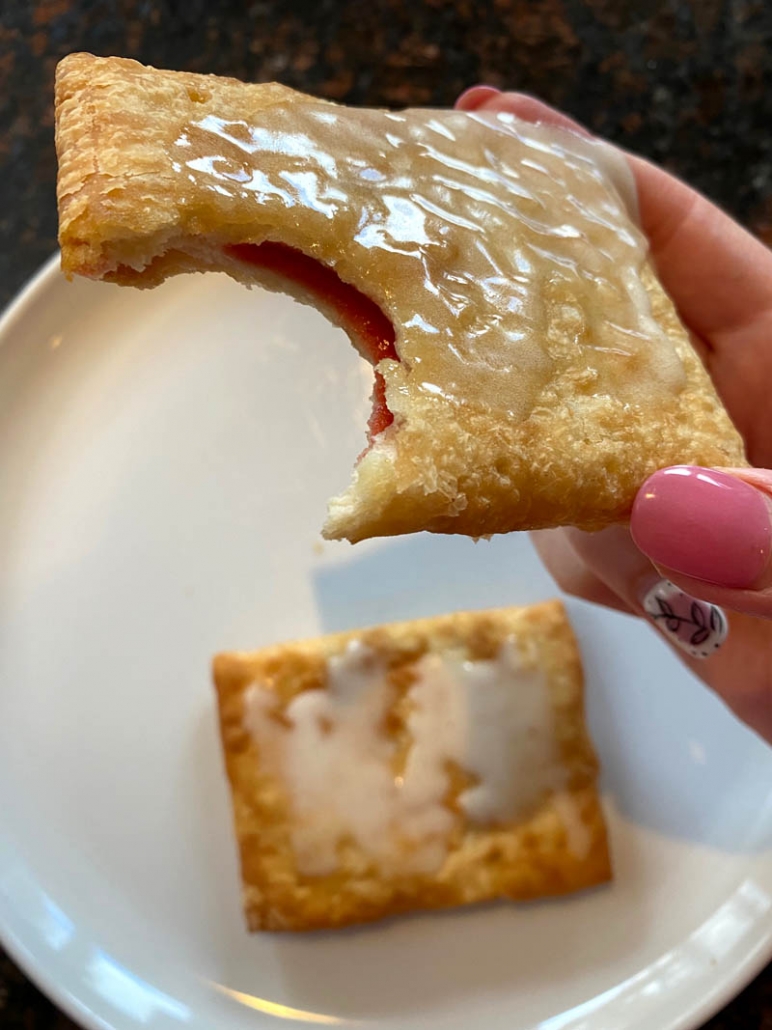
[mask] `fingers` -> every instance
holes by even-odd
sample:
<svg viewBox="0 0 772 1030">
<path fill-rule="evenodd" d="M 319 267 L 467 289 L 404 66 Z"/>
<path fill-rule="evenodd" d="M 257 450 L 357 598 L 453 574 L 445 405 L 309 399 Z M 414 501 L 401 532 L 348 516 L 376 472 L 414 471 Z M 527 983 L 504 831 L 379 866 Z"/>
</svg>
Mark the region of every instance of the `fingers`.
<svg viewBox="0 0 772 1030">
<path fill-rule="evenodd" d="M 454 106 L 456 110 L 472 111 L 478 108 L 485 102 L 501 95 L 501 91 L 495 87 L 480 84 L 467 88 L 458 98 Z"/>
<path fill-rule="evenodd" d="M 661 633 L 678 655 L 740 718 L 768 740 L 772 742 L 772 622 L 735 612 L 723 613 L 719 605 L 727 602 L 727 593 L 664 570 L 656 570 L 647 557 L 639 551 L 626 527 L 615 526 L 597 533 L 585 533 L 573 529 L 565 531 L 572 548 L 588 569 L 614 591 Z"/>
<path fill-rule="evenodd" d="M 569 528 L 564 531 L 567 542 L 589 573 L 595 576 L 624 601 L 631 611 L 648 618 L 651 623 L 663 633 L 670 644 L 692 658 L 701 659 L 712 656 L 715 642 L 720 646 L 727 635 L 723 612 L 711 612 L 711 605 L 681 591 L 677 586 L 663 578 L 648 558 L 636 546 L 627 527 L 618 525 L 595 533 L 589 533 Z M 701 614 L 693 616 L 698 622 L 702 617 L 709 628 L 713 622 L 716 632 L 710 642 L 710 648 L 695 645 L 681 620 L 693 603 L 700 605 Z M 659 617 L 669 611 L 674 613 L 670 621 Z"/>
<path fill-rule="evenodd" d="M 568 595 L 619 611 L 631 614 L 631 608 L 605 584 L 593 574 L 575 552 L 563 529 L 537 531 L 531 534 L 531 539 L 541 559 L 561 590 Z"/>
<path fill-rule="evenodd" d="M 455 106 L 458 110 L 474 111 L 478 110 L 512 112 L 525 121 L 543 123 L 563 127 L 585 136 L 593 135 L 587 129 L 564 113 L 552 107 L 535 97 L 521 93 L 504 93 L 490 86 L 473 86 L 463 93 L 458 99 Z"/>
<path fill-rule="evenodd" d="M 631 531 L 638 548 L 671 578 L 685 589 L 710 601 L 750 615 L 772 620 L 772 472 L 765 470 L 737 470 L 733 473 L 686 466 L 662 469 L 648 479 L 637 496 L 631 519 Z"/>
<path fill-rule="evenodd" d="M 748 591 L 717 586 L 668 570 L 658 569 L 635 544 L 627 527 L 615 526 L 597 533 L 585 533 L 574 529 L 554 530 L 533 534 L 535 546 L 559 584 L 569 594 L 642 616 L 660 633 L 684 662 L 745 722 L 772 743 L 772 622 L 734 611 L 726 615 L 720 606 L 748 608 Z M 744 479 L 764 480 L 769 490 L 772 474 L 741 470 Z M 673 511 L 662 512 L 670 524 Z M 706 510 L 719 508 L 714 501 Z"/>
</svg>

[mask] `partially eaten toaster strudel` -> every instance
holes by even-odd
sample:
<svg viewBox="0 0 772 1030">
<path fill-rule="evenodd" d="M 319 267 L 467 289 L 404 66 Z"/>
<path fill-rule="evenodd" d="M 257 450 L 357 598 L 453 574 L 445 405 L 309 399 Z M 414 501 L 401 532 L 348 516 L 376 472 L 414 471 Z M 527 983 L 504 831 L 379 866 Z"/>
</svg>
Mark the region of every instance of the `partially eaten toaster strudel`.
<svg viewBox="0 0 772 1030">
<path fill-rule="evenodd" d="M 635 223 L 635 190 L 623 157 L 610 147 L 558 128 L 525 123 L 510 115 L 426 110 L 387 111 L 346 108 L 273 84 L 245 84 L 226 78 L 155 70 L 130 60 L 73 54 L 58 65 L 56 97 L 60 239 L 64 272 L 136 286 L 152 286 L 178 272 L 220 270 L 243 282 L 290 292 L 340 323 L 377 370 L 369 442 L 347 490 L 330 502 L 325 535 L 351 540 L 423 530 L 474 535 L 567 524 L 593 529 L 627 517 L 637 489 L 654 469 L 673 464 L 735 465 L 744 463 L 742 444 L 648 259 L 646 242 Z"/>
</svg>

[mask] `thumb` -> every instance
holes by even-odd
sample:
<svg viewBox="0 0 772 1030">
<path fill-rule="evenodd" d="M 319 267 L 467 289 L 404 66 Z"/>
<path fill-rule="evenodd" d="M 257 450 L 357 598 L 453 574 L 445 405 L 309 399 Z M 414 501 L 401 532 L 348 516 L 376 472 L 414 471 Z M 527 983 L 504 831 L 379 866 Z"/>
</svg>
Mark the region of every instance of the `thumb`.
<svg viewBox="0 0 772 1030">
<path fill-rule="evenodd" d="M 718 470 L 687 466 L 676 466 L 655 472 L 643 485 L 634 504 L 630 527 L 635 544 L 665 575 L 685 592 L 734 611 L 772 620 L 772 470 L 736 469 Z"/>
</svg>

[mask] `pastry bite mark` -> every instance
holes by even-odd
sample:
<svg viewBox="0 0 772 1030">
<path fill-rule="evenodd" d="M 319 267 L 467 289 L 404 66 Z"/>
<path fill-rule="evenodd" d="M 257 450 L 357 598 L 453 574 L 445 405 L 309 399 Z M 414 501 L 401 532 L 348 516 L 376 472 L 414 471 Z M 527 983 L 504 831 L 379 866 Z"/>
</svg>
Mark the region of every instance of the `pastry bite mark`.
<svg viewBox="0 0 772 1030">
<path fill-rule="evenodd" d="M 395 330 L 391 322 L 376 303 L 354 286 L 342 280 L 334 269 L 297 249 L 281 243 L 268 241 L 258 244 L 248 243 L 226 246 L 226 253 L 253 267 L 264 269 L 297 285 L 311 298 L 332 310 L 361 356 L 371 363 L 376 371 L 372 398 L 373 408 L 368 425 L 369 443 L 393 422 L 394 417 L 387 404 L 384 378 L 376 366 L 384 359 L 399 361 L 395 343 Z"/>
<path fill-rule="evenodd" d="M 464 904 L 499 897 L 522 899 L 565 893 L 603 882 L 611 876 L 605 830 L 597 792 L 597 763 L 583 722 L 581 661 L 561 604 L 552 602 L 530 608 L 456 614 L 269 648 L 253 654 L 219 656 L 214 665 L 222 732 L 241 856 L 247 918 L 251 929 L 304 929 L 363 921 L 412 909 Z"/>
<path fill-rule="evenodd" d="M 570 524 L 588 530 L 626 520 L 639 487 L 656 469 L 672 465 L 742 467 L 744 447 L 649 260 L 647 241 L 637 225 L 635 187 L 622 152 L 556 126 L 526 123 L 505 112 L 349 109 L 283 87 L 152 69 L 124 59 L 74 54 L 58 65 L 56 105 L 60 238 L 63 271 L 145 288 L 182 272 L 219 270 L 246 284 L 287 291 L 304 301 L 308 291 L 269 269 L 252 266 L 228 253 L 229 247 L 275 241 L 318 261 L 373 302 L 393 327 L 398 358 L 378 361 L 369 447 L 357 462 L 349 488 L 330 501 L 324 536 L 351 540 L 421 531 L 481 535 Z M 323 298 L 316 303 L 335 322 L 336 308 Z"/>
</svg>

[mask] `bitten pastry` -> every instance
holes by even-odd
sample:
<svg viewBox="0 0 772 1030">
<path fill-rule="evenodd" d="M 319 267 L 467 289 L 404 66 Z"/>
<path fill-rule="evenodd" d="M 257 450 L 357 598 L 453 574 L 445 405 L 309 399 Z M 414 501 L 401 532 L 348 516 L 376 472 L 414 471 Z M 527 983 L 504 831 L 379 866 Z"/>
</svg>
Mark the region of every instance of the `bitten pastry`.
<svg viewBox="0 0 772 1030">
<path fill-rule="evenodd" d="M 646 243 L 634 220 L 635 190 L 624 159 L 614 149 L 559 128 L 523 123 L 511 115 L 425 110 L 395 112 L 344 108 L 274 84 L 244 84 L 229 79 L 151 69 L 129 60 L 73 54 L 58 65 L 56 93 L 60 239 L 64 272 L 136 286 L 153 286 L 176 272 L 220 270 L 249 285 L 258 283 L 314 304 L 343 327 L 377 370 L 369 442 L 346 492 L 331 501 L 324 531 L 331 538 L 359 539 L 421 530 L 477 535 L 568 524 L 590 529 L 627 518 L 638 487 L 656 468 L 679 463 L 725 466 L 744 465 L 743 446 L 648 259 Z"/>
<path fill-rule="evenodd" d="M 302 930 L 337 927 L 413 910 L 457 906 L 494 898 L 529 899 L 563 894 L 602 883 L 611 877 L 605 825 L 596 787 L 598 765 L 584 725 L 581 659 L 562 605 L 556 601 L 532 607 L 465 613 L 391 625 L 214 659 L 222 736 L 240 853 L 245 915 L 250 930 Z"/>
</svg>

